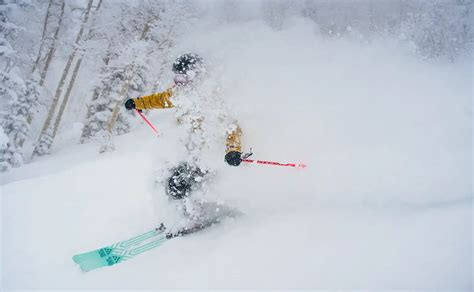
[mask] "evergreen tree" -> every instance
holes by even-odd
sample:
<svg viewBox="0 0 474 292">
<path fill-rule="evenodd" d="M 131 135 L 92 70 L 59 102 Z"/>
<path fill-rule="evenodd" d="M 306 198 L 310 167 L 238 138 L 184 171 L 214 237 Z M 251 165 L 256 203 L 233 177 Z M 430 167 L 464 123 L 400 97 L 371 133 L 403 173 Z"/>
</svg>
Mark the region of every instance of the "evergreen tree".
<svg viewBox="0 0 474 292">
<path fill-rule="evenodd" d="M 473 2 L 464 0 L 451 0 L 447 1 L 439 0 L 434 1 L 423 2 L 414 9 L 407 10 L 402 23 L 400 25 L 400 32 L 403 39 L 410 41 L 415 44 L 417 52 L 421 55 L 429 58 L 446 57 L 452 60 L 459 54 L 472 49 L 473 37 L 471 22 Z"/>
<path fill-rule="evenodd" d="M 22 157 L 16 150 L 9 138 L 5 133 L 2 127 L 0 127 L 0 172 L 8 171 L 13 167 L 21 166 L 22 162 Z"/>
<path fill-rule="evenodd" d="M 14 167 L 18 167 L 23 163 L 22 152 L 22 147 L 30 129 L 30 123 L 32 115 L 37 108 L 39 95 L 35 80 L 28 80 L 25 82 L 15 71 L 15 65 L 18 58 L 14 49 L 11 44 L 11 40 L 21 28 L 9 21 L 8 14 L 16 5 L 15 3 L 0 2 L 0 56 L 3 57 L 1 63 L 4 69 L 0 71 L 0 92 L 2 108 L 0 115 L 0 124 L 2 128 L 2 134 L 8 138 L 6 142 L 2 143 L 2 149 L 0 155 L 1 170 L 4 171 Z"/>
<path fill-rule="evenodd" d="M 144 93 L 147 86 L 147 81 L 153 78 L 159 78 L 164 67 L 171 68 L 169 50 L 173 45 L 173 41 L 181 23 L 190 15 L 183 3 L 174 1 L 164 2 L 145 1 L 132 9 L 128 6 L 121 12 L 127 17 L 122 17 L 126 23 L 121 25 L 117 32 L 109 29 L 109 36 L 112 40 L 108 44 L 108 49 L 101 72 L 102 77 L 100 83 L 96 86 L 84 125 L 81 139 L 82 143 L 97 138 L 103 142 L 102 150 L 114 149 L 111 140 L 111 135 L 119 135 L 129 131 L 132 114 L 123 110 L 123 102 L 130 97 L 137 97 Z M 154 85 L 153 90 L 158 88 Z"/>
<path fill-rule="evenodd" d="M 134 64 L 122 66 L 119 59 L 114 62 L 118 64 L 104 68 L 103 78 L 97 89 L 99 93 L 98 98 L 91 103 L 89 107 L 89 112 L 90 116 L 86 119 L 81 140 L 83 143 L 95 138 L 104 139 L 108 139 L 109 120 L 117 102 L 122 103 L 125 98 L 129 96 L 138 96 L 140 92 L 143 92 L 146 82 L 143 65 L 139 68 Z M 130 127 L 130 113 L 122 111 L 119 112 L 115 126 L 111 130 L 111 134 L 116 135 L 127 133 Z M 142 73 L 133 73 L 142 71 Z M 123 85 L 128 82 L 127 86 Z"/>
</svg>

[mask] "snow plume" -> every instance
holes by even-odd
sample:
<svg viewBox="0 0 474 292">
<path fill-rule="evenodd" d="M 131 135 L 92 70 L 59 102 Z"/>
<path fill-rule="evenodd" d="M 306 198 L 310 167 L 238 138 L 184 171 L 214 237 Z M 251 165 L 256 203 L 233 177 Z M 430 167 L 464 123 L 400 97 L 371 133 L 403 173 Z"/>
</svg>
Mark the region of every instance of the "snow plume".
<svg viewBox="0 0 474 292">
<path fill-rule="evenodd" d="M 299 160 L 314 165 L 308 172 L 319 178 L 312 181 L 315 193 L 327 192 L 335 195 L 323 197 L 333 201 L 364 200 L 383 203 L 393 200 L 401 202 L 419 202 L 453 200 L 470 196 L 471 158 L 471 63 L 460 60 L 455 64 L 433 64 L 410 57 L 410 53 L 392 42 L 381 41 L 365 44 L 346 39 L 328 41 L 314 34 L 314 27 L 308 20 L 296 18 L 284 30 L 278 31 L 258 22 L 227 26 L 205 35 L 186 36 L 180 46 L 193 47 L 209 56 L 216 70 L 223 97 L 236 112 L 243 129 L 246 147 L 253 146 L 259 157 L 290 161 Z M 334 183 L 335 176 L 340 180 L 353 182 L 343 185 Z M 286 146 L 273 148 L 273 144 Z M 321 174 L 320 168 L 327 170 Z"/>
<path fill-rule="evenodd" d="M 176 88 L 173 100 L 176 110 L 176 118 L 178 122 L 183 128 L 187 135 L 182 141 L 188 155 L 187 160 L 196 162 L 205 168 L 211 167 L 204 157 L 209 158 L 210 153 L 214 154 L 219 153 L 219 156 L 213 156 L 212 160 L 221 161 L 224 154 L 224 143 L 228 127 L 235 122 L 235 118 L 227 106 L 220 91 L 218 80 L 208 70 L 203 70 L 200 76 L 191 83 L 185 86 Z"/>
</svg>

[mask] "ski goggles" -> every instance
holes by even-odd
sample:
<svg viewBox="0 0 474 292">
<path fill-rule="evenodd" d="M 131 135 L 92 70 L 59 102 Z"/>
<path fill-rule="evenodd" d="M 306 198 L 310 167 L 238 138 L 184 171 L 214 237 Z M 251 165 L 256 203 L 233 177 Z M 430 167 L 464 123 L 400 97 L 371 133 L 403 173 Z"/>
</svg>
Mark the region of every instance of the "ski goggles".
<svg viewBox="0 0 474 292">
<path fill-rule="evenodd" d="M 187 75 L 183 74 L 177 74 L 174 78 L 174 83 L 178 86 L 187 85 L 185 84 L 189 83 L 189 79 Z"/>
</svg>

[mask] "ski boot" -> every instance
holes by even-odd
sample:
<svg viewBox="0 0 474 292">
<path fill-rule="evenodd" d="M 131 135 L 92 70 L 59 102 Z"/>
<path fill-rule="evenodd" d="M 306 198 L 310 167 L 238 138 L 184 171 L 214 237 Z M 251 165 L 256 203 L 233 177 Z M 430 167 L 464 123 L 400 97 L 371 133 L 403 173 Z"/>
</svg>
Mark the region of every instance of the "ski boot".
<svg viewBox="0 0 474 292">
<path fill-rule="evenodd" d="M 191 191 L 200 187 L 202 181 L 204 177 L 207 173 L 207 171 L 203 171 L 199 168 L 188 163 L 182 163 L 171 170 L 171 176 L 168 180 L 166 188 L 166 191 L 169 196 L 174 199 L 182 199 L 190 195 Z"/>
</svg>

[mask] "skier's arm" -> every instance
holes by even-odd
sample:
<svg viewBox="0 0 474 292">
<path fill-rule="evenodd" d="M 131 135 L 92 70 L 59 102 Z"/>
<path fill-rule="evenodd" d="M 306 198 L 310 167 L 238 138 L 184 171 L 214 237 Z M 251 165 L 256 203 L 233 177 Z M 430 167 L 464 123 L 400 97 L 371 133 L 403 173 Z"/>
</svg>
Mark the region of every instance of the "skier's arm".
<svg viewBox="0 0 474 292">
<path fill-rule="evenodd" d="M 140 110 L 149 109 L 159 109 L 170 108 L 174 107 L 170 99 L 173 93 L 171 88 L 163 92 L 156 93 L 149 95 L 130 99 L 126 101 L 125 106 L 128 109 L 136 109 Z"/>
<path fill-rule="evenodd" d="M 241 141 L 242 131 L 240 127 L 235 122 L 227 133 L 226 144 L 226 149 L 225 160 L 229 165 L 236 166 L 240 165 L 242 160 Z"/>
</svg>

